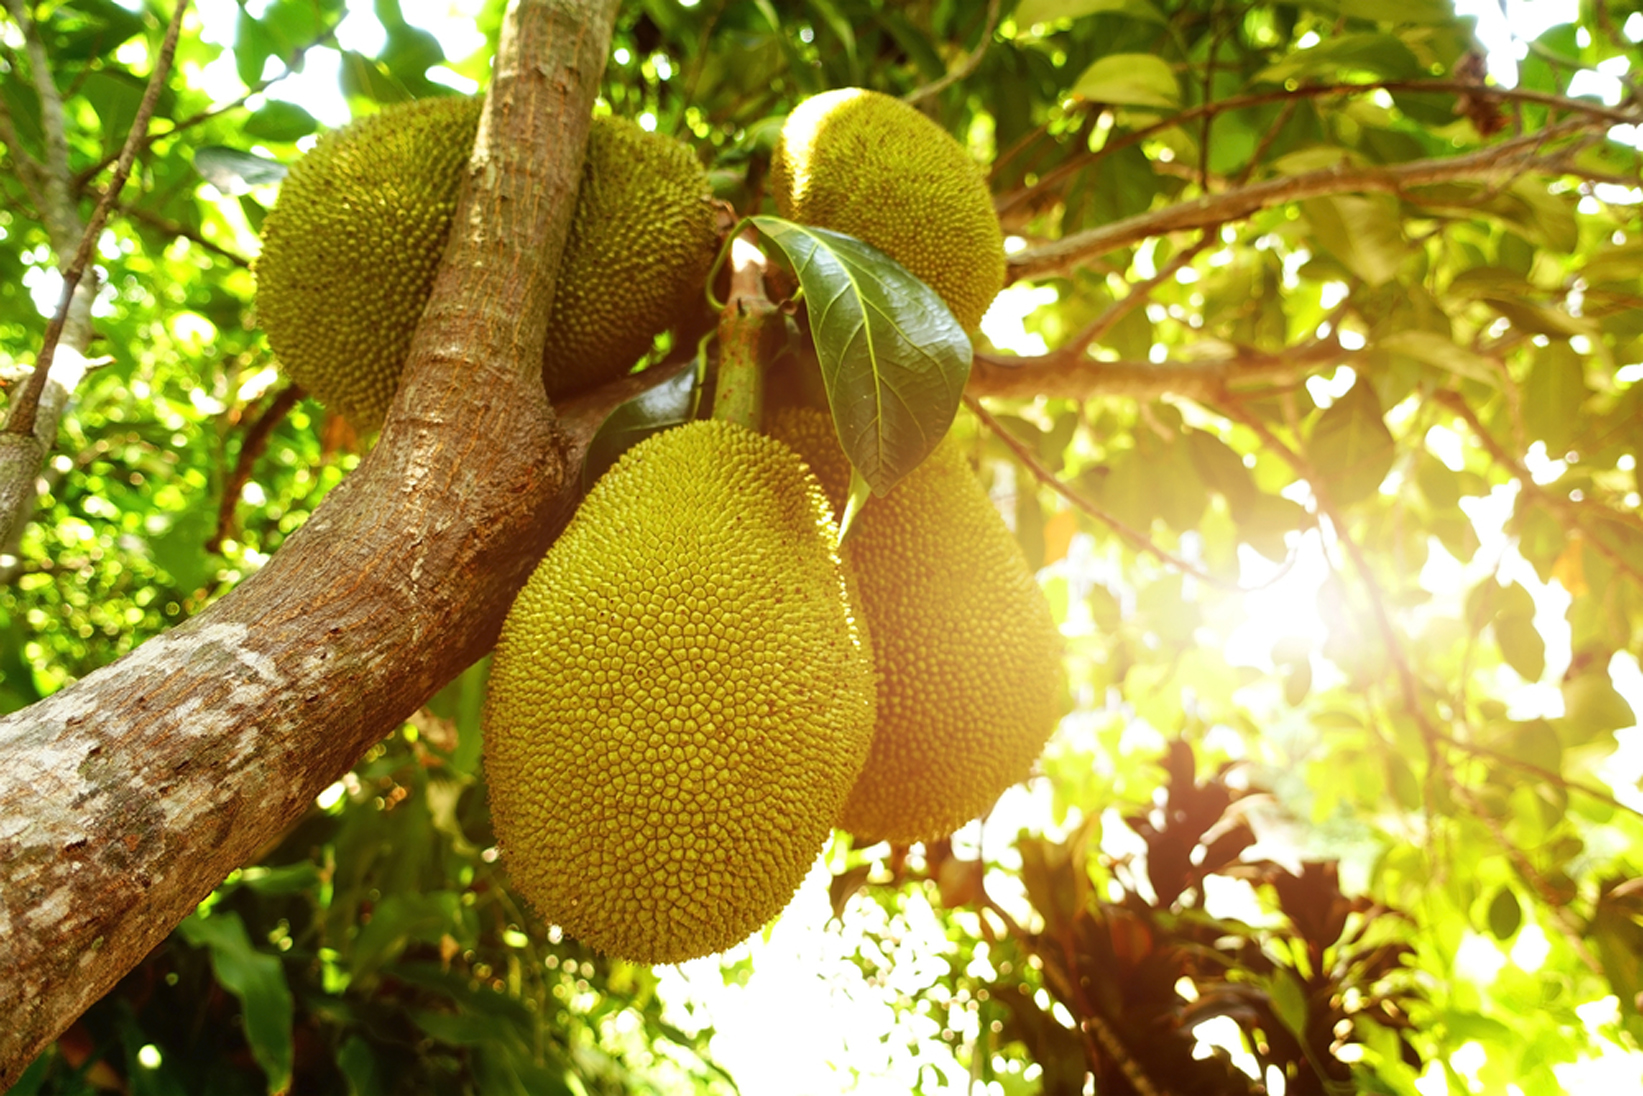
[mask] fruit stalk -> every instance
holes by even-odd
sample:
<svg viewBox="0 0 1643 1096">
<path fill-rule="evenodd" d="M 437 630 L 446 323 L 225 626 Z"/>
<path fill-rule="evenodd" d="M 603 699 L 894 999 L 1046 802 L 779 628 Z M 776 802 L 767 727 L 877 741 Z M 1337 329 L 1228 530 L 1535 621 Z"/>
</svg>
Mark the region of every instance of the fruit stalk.
<svg viewBox="0 0 1643 1096">
<path fill-rule="evenodd" d="M 770 301 L 765 288 L 765 257 L 755 242 L 756 234 L 750 229 L 731 244 L 731 283 L 729 299 L 719 318 L 720 361 L 712 417 L 759 431 L 762 418 L 765 366 L 779 353 L 785 341 L 785 315 Z"/>
</svg>

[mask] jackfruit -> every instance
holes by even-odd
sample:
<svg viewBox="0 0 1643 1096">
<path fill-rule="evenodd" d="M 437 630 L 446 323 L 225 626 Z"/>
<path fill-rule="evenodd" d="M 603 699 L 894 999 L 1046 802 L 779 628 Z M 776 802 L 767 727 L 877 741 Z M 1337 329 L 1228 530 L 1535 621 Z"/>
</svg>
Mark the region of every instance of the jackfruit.
<svg viewBox="0 0 1643 1096">
<path fill-rule="evenodd" d="M 846 600 L 834 532 L 823 491 L 790 448 L 738 425 L 716 420 L 688 424 L 642 441 L 601 478 L 519 595 L 504 624 L 493 662 L 484 721 L 484 752 L 496 833 L 514 885 L 546 919 L 603 953 L 637 962 L 678 962 L 732 947 L 781 912 L 813 863 L 867 754 L 876 703 L 871 656 Z"/>
<path fill-rule="evenodd" d="M 258 313 L 279 363 L 294 381 L 364 431 L 379 427 L 389 406 L 447 239 L 462 171 L 469 160 L 483 101 L 440 97 L 389 108 L 328 135 L 292 167 L 264 224 L 262 253 L 255 265 Z M 686 146 L 621 119 L 601 116 L 592 123 L 578 198 L 561 264 L 544 353 L 545 378 L 550 396 L 574 394 L 622 375 L 651 347 L 653 336 L 683 320 L 704 282 L 716 249 L 716 219 L 704 171 Z"/>
<path fill-rule="evenodd" d="M 770 186 L 780 214 L 787 219 L 849 234 L 886 253 L 940 294 L 965 332 L 975 331 L 1006 277 L 1003 238 L 984 175 L 957 140 L 913 107 L 893 97 L 863 89 L 840 89 L 811 97 L 792 111 L 782 129 L 772 160 Z"/>
<path fill-rule="evenodd" d="M 939 838 L 985 812 L 1008 787 L 1025 778 L 1059 720 L 1062 688 L 1062 641 L 1050 609 L 1015 539 L 973 474 L 957 442 L 950 437 L 884 497 L 872 499 L 862 511 L 842 550 L 852 593 L 871 638 L 878 675 L 878 715 L 870 756 L 838 819 L 837 826 L 862 838 L 905 844 Z M 826 413 L 788 407 L 771 417 L 771 433 L 807 460 L 837 509 L 847 496 L 851 471 Z"/>
</svg>

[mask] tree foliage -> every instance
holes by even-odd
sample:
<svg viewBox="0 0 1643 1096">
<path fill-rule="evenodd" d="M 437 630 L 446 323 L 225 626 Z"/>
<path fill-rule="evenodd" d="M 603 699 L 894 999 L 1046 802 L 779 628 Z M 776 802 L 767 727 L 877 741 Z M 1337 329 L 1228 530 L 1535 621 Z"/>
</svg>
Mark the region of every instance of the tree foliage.
<svg viewBox="0 0 1643 1096">
<path fill-rule="evenodd" d="M 911 98 L 988 165 L 1015 282 L 979 344 L 958 426 L 1043 582 L 1068 638 L 1069 711 L 1033 785 L 1046 808 L 1011 846 L 831 849 L 838 916 L 938 905 L 948 943 L 935 972 L 897 1007 L 956 1001 L 938 1037 L 953 1063 L 1006 1092 L 1117 1092 L 1254 1092 L 1277 1069 L 1290 1092 L 1411 1091 L 1424 1073 L 1460 1091 L 1562 1092 L 1555 1067 L 1643 1037 L 1643 909 L 1635 751 L 1643 595 L 1637 452 L 1643 433 L 1643 101 L 1635 77 L 1643 13 L 1634 0 L 1587 3 L 1522 46 L 1513 87 L 1489 78 L 1473 22 L 1430 0 L 1225 4 L 1199 0 L 919 0 L 648 0 L 622 5 L 599 94 L 610 109 L 691 142 L 738 213 L 765 213 L 763 178 L 779 117 L 806 94 L 856 84 Z M 90 359 L 0 564 L 0 709 L 21 711 L 194 616 L 263 566 L 356 466 L 366 443 L 278 378 L 256 322 L 249 262 L 279 174 L 320 126 L 279 87 L 327 58 L 354 113 L 488 79 L 501 8 L 478 16 L 490 45 L 457 59 L 386 0 L 375 50 L 338 42 L 339 0 L 273 0 L 239 9 L 232 43 L 208 36 L 190 14 L 131 176 L 96 244 L 80 352 Z M 528 1092 L 728 1089 L 705 1028 L 680 1029 L 657 996 L 655 974 L 588 953 L 509 898 L 490 838 L 477 748 L 483 662 L 460 676 L 261 851 L 22 1075 L 13 1092 L 148 1091 Z M 42 347 L 65 266 L 136 117 L 172 10 L 95 0 L 7 1 L 0 43 L 0 350 L 9 414 Z M 1260 1081 L 1219 1055 L 1194 1060 L 1192 1028 L 1218 1015 L 1244 1030 Z M 1246 884 L 1261 915 L 1225 914 L 1211 892 Z M 214 102 L 201 74 L 233 71 L 245 94 Z M 1485 1052 L 1476 1071 L 1449 1064 L 1473 1042 Z"/>
</svg>

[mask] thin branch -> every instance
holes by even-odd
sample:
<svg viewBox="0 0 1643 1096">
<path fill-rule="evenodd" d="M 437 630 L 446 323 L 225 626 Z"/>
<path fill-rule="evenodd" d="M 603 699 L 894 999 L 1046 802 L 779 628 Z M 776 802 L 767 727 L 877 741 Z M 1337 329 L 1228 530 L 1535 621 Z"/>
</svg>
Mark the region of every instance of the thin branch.
<svg viewBox="0 0 1643 1096">
<path fill-rule="evenodd" d="M 143 142 L 143 150 L 162 140 L 244 106 L 249 99 L 265 92 L 268 88 L 299 72 L 297 65 L 307 52 L 333 39 L 336 33 L 337 24 L 324 29 L 308 42 L 297 48 L 283 70 L 250 86 L 244 94 L 229 102 L 200 111 L 182 120 L 174 121 L 168 129 L 147 134 Z M 118 156 L 107 156 L 78 173 L 74 179 L 75 190 L 80 190 L 116 160 Z"/>
<path fill-rule="evenodd" d="M 245 431 L 234 469 L 225 486 L 219 509 L 218 520 L 214 534 L 206 543 L 205 550 L 212 553 L 220 551 L 222 542 L 231 535 L 237 501 L 254 468 L 255 463 L 265 449 L 271 432 L 305 394 L 298 385 L 289 384 L 278 393 L 270 404 Z"/>
<path fill-rule="evenodd" d="M 989 0 L 982 34 L 975 48 L 943 76 L 904 96 L 904 101 L 912 105 L 916 105 L 946 89 L 953 84 L 966 78 L 974 72 L 989 47 L 999 18 L 1001 6 L 1000 0 Z"/>
<path fill-rule="evenodd" d="M 1565 791 L 1578 793 L 1603 803 L 1615 809 L 1643 819 L 1643 812 L 1624 803 L 1604 789 L 1570 779 L 1557 772 L 1482 745 L 1439 732 L 1437 738 L 1445 744 L 1473 756 L 1490 760 L 1532 775 Z"/>
<path fill-rule="evenodd" d="M 114 201 L 127 179 L 173 61 L 188 0 L 178 0 L 158 58 L 153 66 L 148 85 L 124 145 L 110 186 L 99 202 L 90 222 L 85 228 L 73 259 L 62 272 L 63 284 L 59 306 L 47 328 L 42 347 L 27 385 L 14 402 L 4 428 L 6 432 L 25 437 L 33 435 L 38 407 L 75 292 L 85 271 Z M 22 0 L 11 0 L 19 9 Z"/>
<path fill-rule="evenodd" d="M 1083 360 L 1090 346 L 1096 343 L 1121 320 L 1146 300 L 1157 287 L 1174 278 L 1181 269 L 1189 264 L 1215 239 L 1216 228 L 1212 226 L 1203 230 L 1198 241 L 1177 253 L 1167 264 L 1152 277 L 1133 286 L 1128 294 L 1112 304 L 1067 342 L 1043 355 L 1015 358 L 1012 364 L 1016 367 L 1058 370 Z"/>
<path fill-rule="evenodd" d="M 1234 396 L 1228 394 L 1221 403 L 1223 413 L 1253 430 L 1264 444 L 1281 456 L 1297 475 L 1308 482 L 1319 512 L 1329 519 L 1337 540 L 1347 553 L 1366 588 L 1380 638 L 1397 677 L 1406 710 L 1419 724 L 1429 745 L 1440 733 L 1420 704 L 1418 679 L 1387 608 L 1387 596 L 1361 548 L 1351 536 L 1346 523 L 1332 501 L 1319 473 L 1307 458 L 1278 438 Z"/>
<path fill-rule="evenodd" d="M 1488 432 L 1461 394 L 1448 390 L 1441 390 L 1432 394 L 1435 400 L 1464 420 L 1492 458 L 1507 469 L 1526 494 L 1545 507 L 1555 511 L 1582 534 L 1582 540 L 1600 554 L 1615 568 L 1643 588 L 1643 573 L 1624 556 L 1602 540 L 1589 526 L 1584 519 L 1589 505 L 1548 491 L 1536 482 L 1532 474 Z M 1608 518 L 1636 526 L 1643 523 L 1635 513 L 1599 506 Z"/>
<path fill-rule="evenodd" d="M 1583 936 L 1579 925 L 1573 921 L 1565 905 L 1558 901 L 1556 891 L 1530 860 L 1526 853 L 1509 839 L 1499 822 L 1468 789 L 1451 777 L 1451 789 L 1468 807 L 1472 815 L 1481 821 L 1505 852 L 1522 878 L 1533 888 L 1537 896 L 1546 906 L 1552 919 L 1581 961 L 1595 974 L 1602 978 L 1605 974 L 1602 965 L 1592 953 Z"/>
<path fill-rule="evenodd" d="M 205 238 L 197 232 L 141 207 L 121 203 L 120 212 L 133 220 L 147 224 L 165 234 L 184 239 L 242 268 L 249 268 L 252 262 L 245 257 Z"/>
<path fill-rule="evenodd" d="M 1217 589 L 1234 592 L 1248 592 L 1268 586 L 1286 574 L 1296 558 L 1294 552 L 1273 577 L 1254 587 L 1243 587 L 1210 574 L 1155 544 L 1147 535 L 1106 512 L 1070 488 L 1046 468 L 1028 448 L 1006 430 L 981 404 L 975 397 L 967 394 L 963 401 L 985 426 L 1006 446 L 1038 481 L 1053 490 L 1078 510 L 1103 523 L 1138 550 L 1153 556 L 1169 567 Z"/>
<path fill-rule="evenodd" d="M 1293 104 L 1306 99 L 1358 95 L 1381 90 L 1389 92 L 1429 92 L 1476 96 L 1508 101 L 1532 103 L 1617 124 L 1638 124 L 1637 112 L 1530 90 L 1482 86 L 1461 81 L 1389 81 L 1385 82 L 1314 85 L 1229 98 L 1190 107 L 1153 124 L 1111 139 L 1096 150 L 1080 153 L 1046 173 L 1031 187 L 1022 188 L 1000 199 L 998 211 L 1001 216 L 1047 192 L 1056 190 L 1066 179 L 1111 154 L 1199 118 L 1276 103 Z"/>
<path fill-rule="evenodd" d="M 1295 384 L 1316 371 L 1354 362 L 1368 351 L 1346 350 L 1333 337 L 1274 352 L 1260 351 L 1239 347 L 1210 360 L 1153 362 L 1134 360 L 1102 361 L 1085 356 L 1077 360 L 1049 362 L 1043 357 L 1022 357 L 977 352 L 966 391 L 976 397 L 1028 398 L 1042 396 L 1082 399 L 1117 395 L 1149 400 L 1169 394 L 1208 403 L 1230 389 L 1262 384 Z"/>
<path fill-rule="evenodd" d="M 1477 181 L 1495 178 L 1506 173 L 1557 168 L 1567 153 L 1544 154 L 1545 144 L 1583 132 L 1589 121 L 1566 123 L 1465 156 L 1419 160 L 1397 165 L 1353 168 L 1343 166 L 1274 179 L 1126 218 L 1012 255 L 1008 261 L 1008 280 L 1039 279 L 1063 274 L 1083 260 L 1129 246 L 1155 236 L 1244 219 L 1261 210 L 1314 197 L 1350 192 L 1379 192 L 1399 194 L 1412 187 L 1452 181 Z"/>
</svg>

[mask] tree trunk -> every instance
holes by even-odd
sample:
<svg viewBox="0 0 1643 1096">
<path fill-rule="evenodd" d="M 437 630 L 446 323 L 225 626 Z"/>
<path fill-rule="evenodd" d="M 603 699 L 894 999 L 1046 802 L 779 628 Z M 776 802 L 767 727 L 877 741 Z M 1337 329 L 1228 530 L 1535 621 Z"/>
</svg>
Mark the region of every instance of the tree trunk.
<svg viewBox="0 0 1643 1096">
<path fill-rule="evenodd" d="M 617 0 L 523 0 L 510 11 L 485 112 L 446 254 L 387 425 L 377 447 L 263 569 L 196 618 L 0 724 L 0 1010 L 0 1090 L 9 1086 L 37 1053 L 169 933 L 215 885 L 297 817 L 365 751 L 492 645 L 510 600 L 575 507 L 582 451 L 604 413 L 639 386 L 614 386 L 555 415 L 542 388 L 540 364 L 558 257 L 568 230 L 594 99 L 608 51 Z"/>
</svg>

